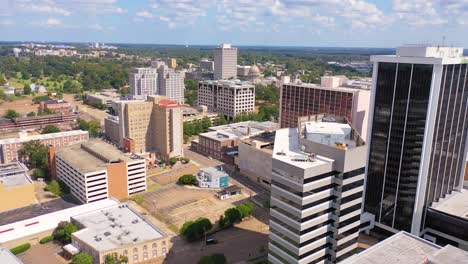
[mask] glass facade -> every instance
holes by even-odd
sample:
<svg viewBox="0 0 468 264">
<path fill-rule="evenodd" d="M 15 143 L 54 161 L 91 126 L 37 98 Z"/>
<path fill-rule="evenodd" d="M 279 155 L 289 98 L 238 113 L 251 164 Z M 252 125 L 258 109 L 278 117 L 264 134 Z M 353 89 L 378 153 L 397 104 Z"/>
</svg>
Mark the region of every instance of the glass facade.
<svg viewBox="0 0 468 264">
<path fill-rule="evenodd" d="M 318 114 L 329 114 L 346 117 L 351 123 L 353 122 L 352 117 L 354 93 L 337 90 L 320 89 L 320 87 L 312 87 L 289 85 L 282 85 L 281 112 L 281 127 L 297 127 L 298 117 L 307 116 Z"/>
<path fill-rule="evenodd" d="M 410 231 L 414 206 L 426 120 L 433 70 L 433 66 L 429 64 L 386 63 L 380 62 L 378 68 L 378 73 L 376 87 L 375 104 L 371 135 L 371 140 L 367 180 L 365 210 L 375 215 L 377 222 L 396 229 Z"/>
</svg>

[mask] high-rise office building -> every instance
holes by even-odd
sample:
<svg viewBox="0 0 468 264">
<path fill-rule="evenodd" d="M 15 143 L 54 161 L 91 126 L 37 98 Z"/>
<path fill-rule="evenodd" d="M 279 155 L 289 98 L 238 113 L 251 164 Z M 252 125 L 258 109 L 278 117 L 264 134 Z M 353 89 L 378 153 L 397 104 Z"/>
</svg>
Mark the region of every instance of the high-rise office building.
<svg viewBox="0 0 468 264">
<path fill-rule="evenodd" d="M 179 71 L 169 67 L 165 65 L 160 65 L 157 71 L 158 75 L 158 89 L 157 94 L 166 97 L 170 100 L 176 102 L 183 105 L 185 101 L 184 96 L 185 86 L 184 82 L 185 76 L 184 72 Z"/>
<path fill-rule="evenodd" d="M 255 87 L 249 82 L 244 82 L 223 80 L 215 81 L 207 80 L 209 81 L 200 81 L 198 89 L 198 105 L 207 107 L 209 111 L 218 113 L 224 115 L 227 119 L 232 120 L 239 114 L 255 112 Z"/>
<path fill-rule="evenodd" d="M 237 48 L 231 47 L 231 44 L 221 44 L 219 48 L 215 48 L 214 53 L 214 79 L 219 80 L 232 78 L 236 78 L 237 74 Z"/>
<path fill-rule="evenodd" d="M 281 96 L 280 119 L 281 127 L 296 127 L 298 117 L 306 115 L 310 115 L 324 113 L 342 116 L 347 118 L 364 139 L 366 139 L 370 96 L 371 79 L 355 80 L 349 80 L 344 76 L 322 76 L 320 85 L 305 83 L 294 83 L 290 82 L 284 83 L 281 87 Z"/>
<path fill-rule="evenodd" d="M 138 100 L 131 100 L 115 102 L 113 107 L 118 115 L 105 118 L 105 130 L 107 138 L 122 147 L 127 152 L 137 153 L 156 152 L 161 158 L 166 160 L 171 157 L 176 156 L 182 156 L 183 150 L 182 144 L 183 140 L 182 106 L 161 96 L 149 96 L 148 101 Z"/>
<path fill-rule="evenodd" d="M 367 171 L 365 201 L 365 211 L 371 214 L 376 226 L 391 231 L 404 230 L 420 236 L 426 232 L 425 225 L 428 208 L 453 193 L 461 191 L 466 162 L 468 122 L 468 60 L 463 56 L 463 48 L 419 46 L 402 46 L 397 49 L 396 55 L 370 57 L 374 63 L 369 132 L 369 155 Z"/>
<path fill-rule="evenodd" d="M 157 68 L 153 67 L 147 68 L 133 68 L 130 74 L 129 82 L 130 86 L 130 95 L 145 98 L 150 95 L 156 95 L 158 91 L 158 77 Z"/>
<path fill-rule="evenodd" d="M 276 131 L 272 164 L 269 248 L 268 261 L 275 264 L 286 263 L 317 263 L 338 262 L 354 253 L 357 245 L 363 196 L 367 146 L 355 129 L 353 129 L 345 118 L 332 116 L 317 115 L 303 118 L 299 123 L 298 128 L 284 128 Z"/>
</svg>

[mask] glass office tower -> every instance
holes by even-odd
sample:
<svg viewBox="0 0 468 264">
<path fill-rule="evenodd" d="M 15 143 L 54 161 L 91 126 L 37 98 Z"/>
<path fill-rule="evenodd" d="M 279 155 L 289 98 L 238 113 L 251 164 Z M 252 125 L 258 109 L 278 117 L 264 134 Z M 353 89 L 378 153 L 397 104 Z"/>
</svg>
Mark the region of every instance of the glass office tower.
<svg viewBox="0 0 468 264">
<path fill-rule="evenodd" d="M 374 63 L 373 83 L 370 112 L 369 136 L 370 142 L 366 180 L 365 211 L 373 215 L 375 225 L 391 231 L 404 230 L 417 235 L 422 235 L 426 210 L 430 205 L 455 190 L 460 190 L 462 186 L 467 148 L 466 142 L 467 138 L 468 60 L 463 57 L 463 48 L 416 46 L 405 46 L 397 49 L 396 56 L 371 56 Z"/>
</svg>

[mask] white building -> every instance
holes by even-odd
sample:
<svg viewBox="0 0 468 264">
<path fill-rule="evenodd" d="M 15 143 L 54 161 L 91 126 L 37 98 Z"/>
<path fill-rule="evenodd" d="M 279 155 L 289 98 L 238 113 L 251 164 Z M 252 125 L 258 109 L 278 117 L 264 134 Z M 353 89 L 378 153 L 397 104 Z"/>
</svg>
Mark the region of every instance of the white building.
<svg viewBox="0 0 468 264">
<path fill-rule="evenodd" d="M 90 140 L 88 142 L 74 145 L 60 149 L 56 152 L 55 163 L 57 177 L 70 187 L 71 194 L 84 203 L 88 203 L 112 197 L 119 199 L 125 198 L 138 192 L 146 191 L 146 164 L 144 159 L 134 155 L 125 155 L 111 145 L 99 140 Z"/>
<path fill-rule="evenodd" d="M 217 48 L 215 48 L 214 53 L 214 79 L 217 80 L 236 78 L 237 74 L 237 48 L 231 47 L 231 44 L 222 44 Z"/>
<path fill-rule="evenodd" d="M 255 112 L 255 87 L 248 82 L 222 80 L 216 81 L 207 80 L 199 82 L 198 95 L 198 105 L 202 105 L 207 106 L 209 111 L 219 113 L 225 115 L 228 119 L 233 120 L 238 114 Z"/>
<path fill-rule="evenodd" d="M 160 65 L 157 71 L 158 73 L 158 94 L 166 97 L 170 100 L 176 102 L 183 105 L 185 101 L 184 96 L 185 86 L 184 81 L 185 77 L 185 73 L 171 68 L 165 65 Z"/>
<path fill-rule="evenodd" d="M 268 259 L 270 263 L 278 264 L 287 263 L 336 263 L 352 254 L 357 245 L 363 196 L 365 169 L 367 147 L 356 131 L 343 118 L 318 115 L 305 118 L 299 124 L 299 128 L 286 128 L 277 130 L 273 152 L 272 169 L 269 250 Z M 319 127 L 334 129 L 339 124 L 348 127 L 343 130 L 345 137 L 335 142 L 327 142 L 327 137 Z M 318 140 L 319 134 L 323 139 Z"/>
<path fill-rule="evenodd" d="M 137 96 L 141 96 L 145 98 L 150 95 L 156 95 L 158 91 L 158 77 L 157 68 L 151 67 L 147 68 L 133 68 L 130 74 L 130 95 Z"/>
</svg>

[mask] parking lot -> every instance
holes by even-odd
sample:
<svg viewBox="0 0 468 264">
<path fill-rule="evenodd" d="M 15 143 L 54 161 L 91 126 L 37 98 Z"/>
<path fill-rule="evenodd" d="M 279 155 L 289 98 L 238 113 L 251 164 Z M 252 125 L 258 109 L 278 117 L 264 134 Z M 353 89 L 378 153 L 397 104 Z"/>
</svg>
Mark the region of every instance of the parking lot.
<svg viewBox="0 0 468 264">
<path fill-rule="evenodd" d="M 25 252 L 18 255 L 18 258 L 25 264 L 60 264 L 67 263 L 59 254 L 62 250 L 62 245 L 58 242 L 54 241 L 46 244 L 38 244 L 33 246 Z"/>
</svg>

